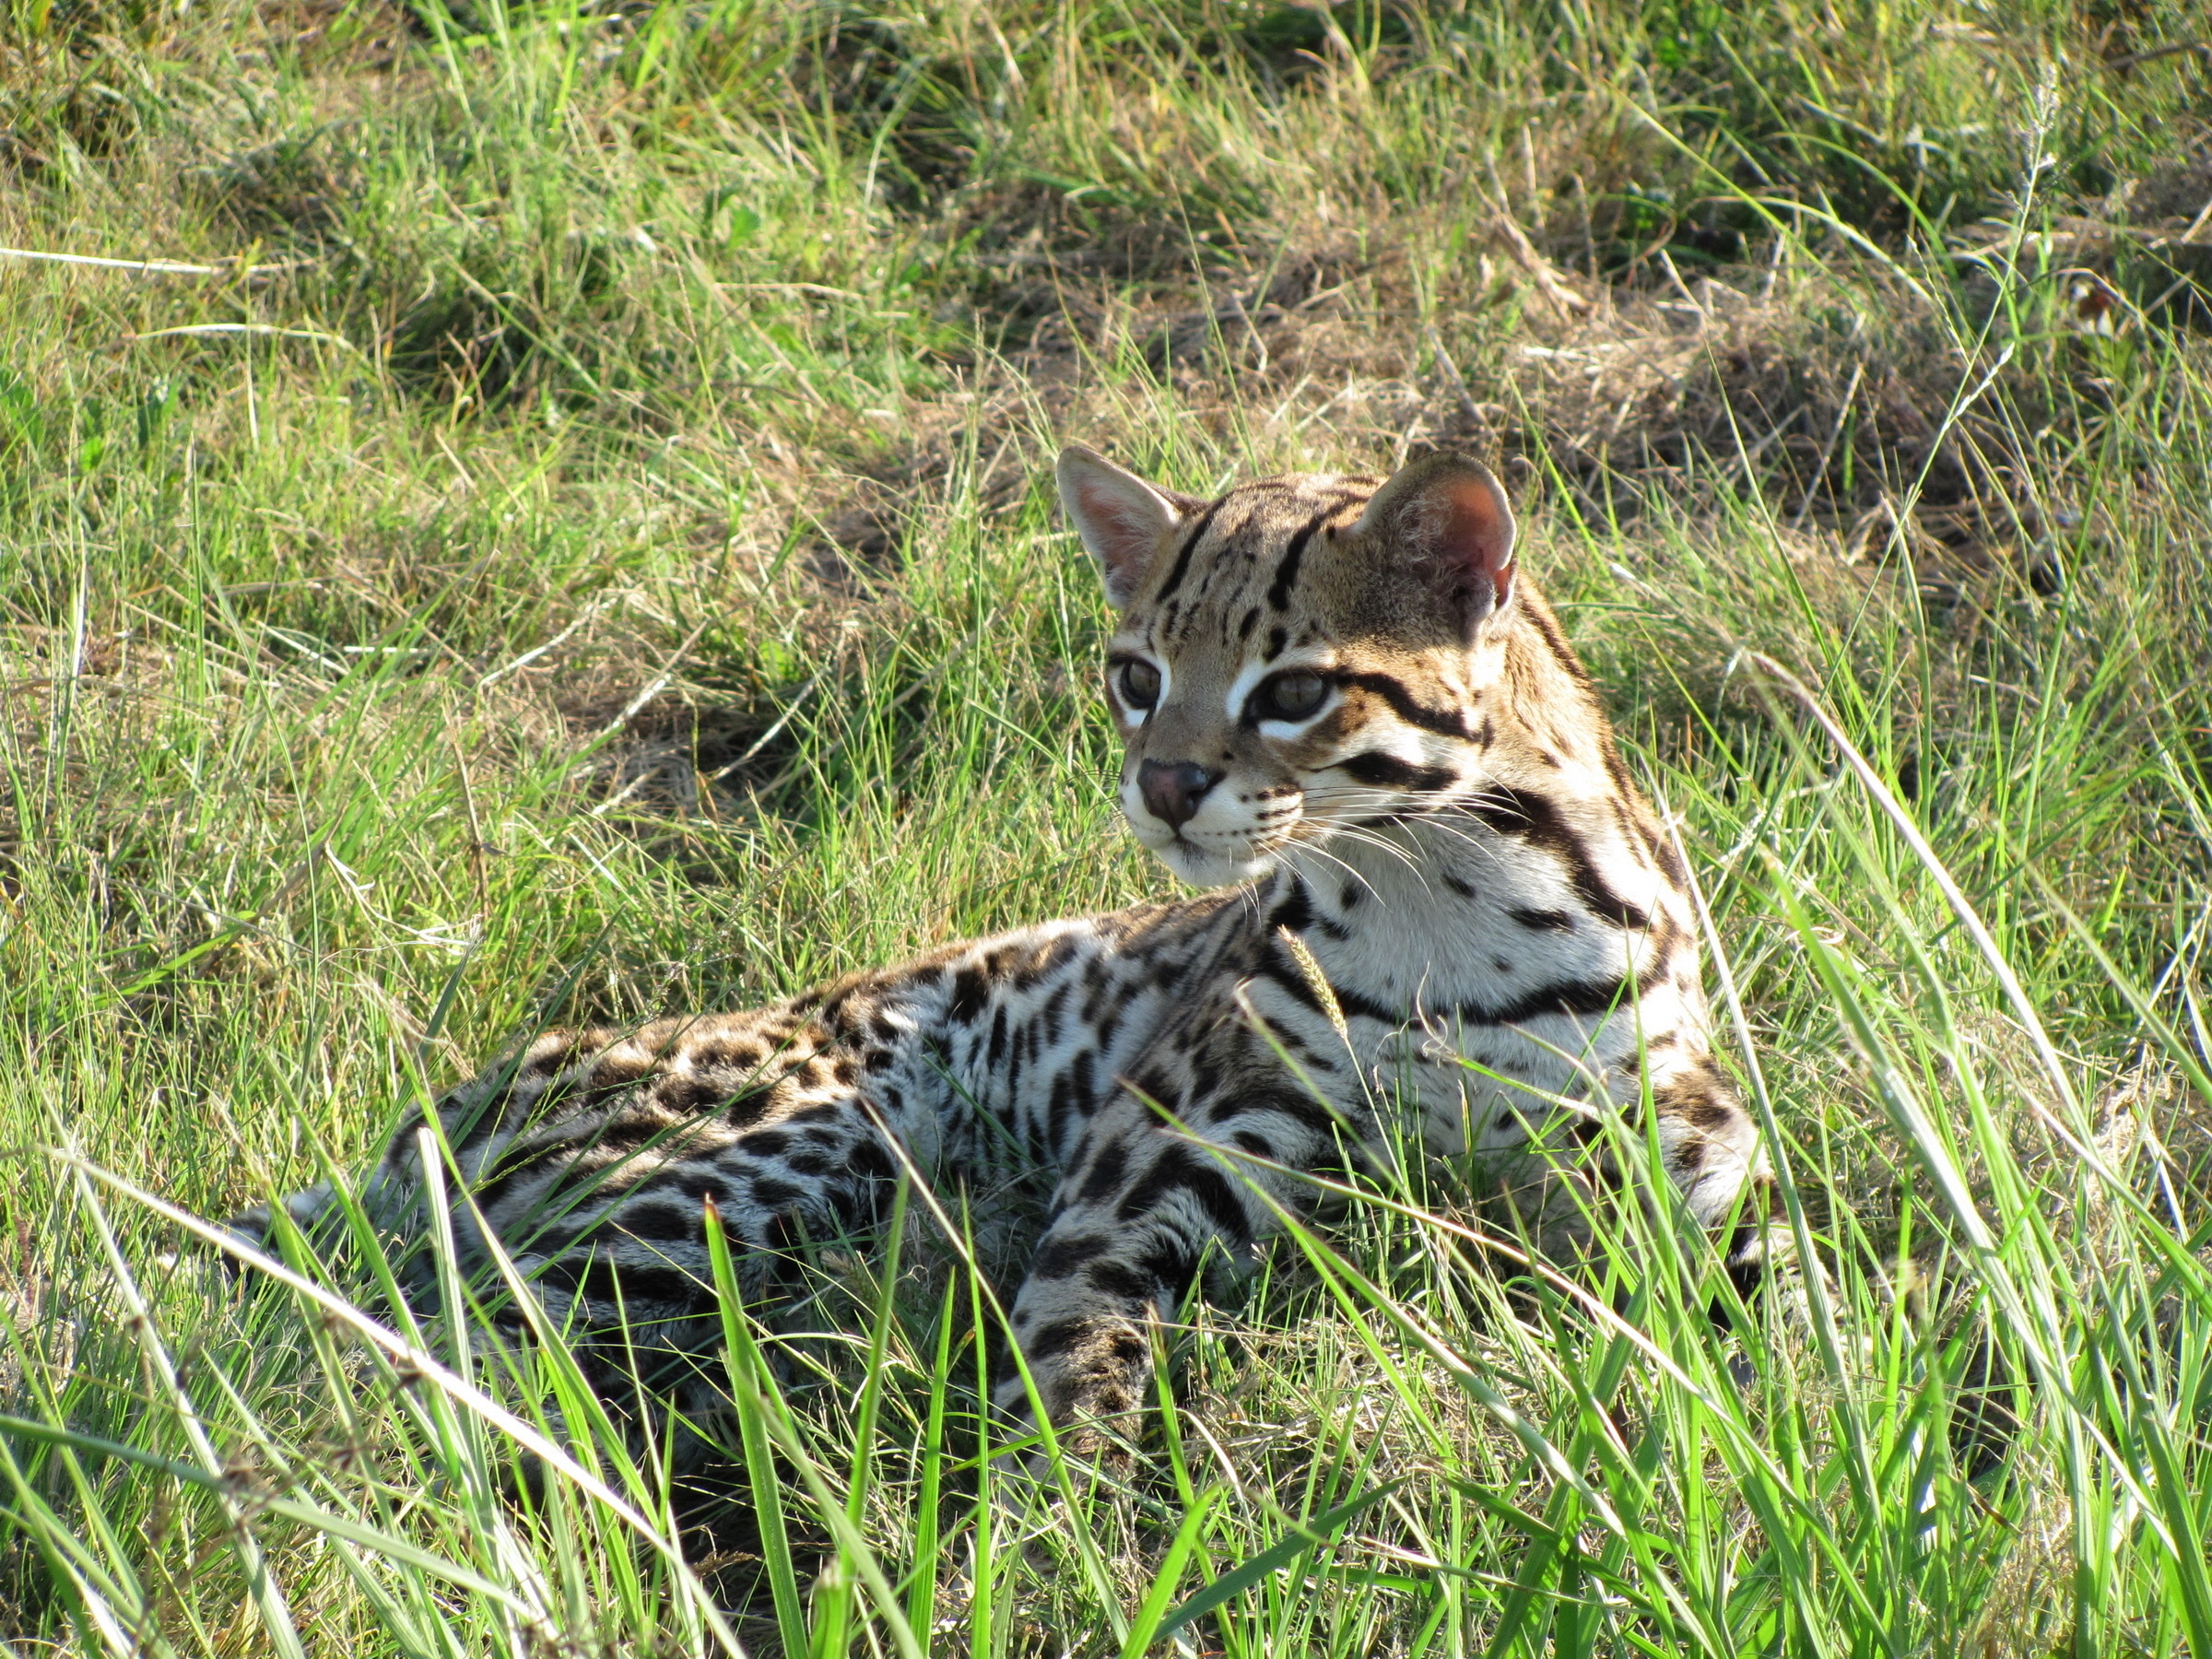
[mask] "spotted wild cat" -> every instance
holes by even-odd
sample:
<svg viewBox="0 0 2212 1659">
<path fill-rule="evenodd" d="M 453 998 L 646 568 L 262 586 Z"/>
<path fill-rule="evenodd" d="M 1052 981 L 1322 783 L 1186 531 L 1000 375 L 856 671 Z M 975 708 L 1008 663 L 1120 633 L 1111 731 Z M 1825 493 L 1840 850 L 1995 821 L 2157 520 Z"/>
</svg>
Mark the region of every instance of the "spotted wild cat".
<svg viewBox="0 0 2212 1659">
<path fill-rule="evenodd" d="M 1596 695 L 1542 598 L 1515 567 L 1513 517 L 1488 471 L 1449 455 L 1418 460 L 1386 480 L 1316 474 L 1246 482 L 1210 502 L 1166 490 L 1073 446 L 1058 461 L 1058 489 L 1120 616 L 1108 653 L 1105 693 L 1126 744 L 1120 802 L 1138 838 L 1203 895 L 1100 916 L 1047 922 L 867 971 L 759 1011 L 669 1018 L 630 1031 L 555 1031 L 450 1093 L 436 1108 L 477 1206 L 556 1319 L 586 1335 L 628 1330 L 593 1352 L 709 1358 L 721 1339 L 701 1218 L 712 1200 L 759 1288 L 802 1241 L 864 1230 L 882 1218 L 903 1163 L 941 1189 L 1012 1161 L 1058 1177 L 1011 1323 L 1046 1410 L 1059 1423 L 1125 1414 L 1142 1398 L 1154 1323 L 1171 1312 L 1210 1251 L 1248 1261 L 1285 1210 L 1305 1211 L 1312 1188 L 1271 1169 L 1338 1170 L 1355 1142 L 1381 1145 L 1392 1101 L 1417 1102 L 1431 1147 L 1478 1153 L 1547 1250 L 1570 1251 L 1606 1167 L 1599 1089 L 1634 1122 L 1647 1080 L 1664 1169 L 1740 1276 L 1758 1269 L 1769 1184 L 1753 1124 L 1713 1065 L 1685 871 L 1619 759 Z M 384 1224 L 420 1232 L 418 1122 L 396 1134 L 365 1192 Z M 457 1208 L 463 1254 L 477 1263 L 483 1244 Z M 319 1190 L 286 1201 L 304 1222 L 326 1198 Z"/>
</svg>

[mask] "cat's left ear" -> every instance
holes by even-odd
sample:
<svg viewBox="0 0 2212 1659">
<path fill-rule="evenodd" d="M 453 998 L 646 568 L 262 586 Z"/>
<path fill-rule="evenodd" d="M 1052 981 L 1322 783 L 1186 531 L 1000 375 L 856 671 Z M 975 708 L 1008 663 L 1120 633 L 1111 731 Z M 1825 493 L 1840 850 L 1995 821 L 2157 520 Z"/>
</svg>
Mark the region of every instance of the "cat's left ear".
<svg viewBox="0 0 2212 1659">
<path fill-rule="evenodd" d="M 1471 642 L 1481 621 L 1508 606 L 1513 591 L 1515 522 L 1504 491 L 1488 469 L 1459 455 L 1436 454 L 1411 463 L 1388 479 L 1369 501 L 1355 529 L 1358 535 L 1374 536 L 1410 559 L 1417 572 L 1430 582 L 1442 600 L 1455 611 Z"/>
<path fill-rule="evenodd" d="M 1111 463 L 1086 446 L 1072 443 L 1062 452 L 1054 473 L 1061 500 L 1087 547 L 1100 564 L 1107 597 L 1115 609 L 1125 609 L 1171 533 L 1206 506 L 1191 498 L 1163 489 Z"/>
</svg>

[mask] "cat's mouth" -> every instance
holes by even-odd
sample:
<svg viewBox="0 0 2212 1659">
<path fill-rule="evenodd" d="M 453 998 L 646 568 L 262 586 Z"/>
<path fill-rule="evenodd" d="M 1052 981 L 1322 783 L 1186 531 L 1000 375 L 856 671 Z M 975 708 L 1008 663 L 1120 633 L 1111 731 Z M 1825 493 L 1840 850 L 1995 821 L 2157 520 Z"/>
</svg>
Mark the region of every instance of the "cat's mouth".
<svg viewBox="0 0 2212 1659">
<path fill-rule="evenodd" d="M 1152 848 L 1180 878 L 1194 887 L 1211 888 L 1237 884 L 1254 879 L 1269 871 L 1276 863 L 1276 850 L 1260 851 L 1246 843 L 1238 851 L 1201 846 L 1179 836 L 1164 845 Z"/>
<path fill-rule="evenodd" d="M 1193 830 L 1187 825 L 1178 829 L 1129 815 L 1127 818 L 1137 840 L 1184 882 L 1197 888 L 1219 887 L 1251 880 L 1269 870 L 1290 838 L 1283 833 L 1269 833 L 1259 836 L 1224 830 Z"/>
</svg>

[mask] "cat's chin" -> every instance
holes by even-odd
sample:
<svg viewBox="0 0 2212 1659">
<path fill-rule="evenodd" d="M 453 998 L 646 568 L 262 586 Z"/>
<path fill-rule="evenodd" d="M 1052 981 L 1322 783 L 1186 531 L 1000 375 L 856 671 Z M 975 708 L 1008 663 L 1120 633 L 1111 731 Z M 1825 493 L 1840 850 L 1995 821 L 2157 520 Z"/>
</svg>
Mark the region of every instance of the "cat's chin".
<svg viewBox="0 0 2212 1659">
<path fill-rule="evenodd" d="M 1225 887 L 1254 880 L 1273 869 L 1277 860 L 1274 853 L 1250 853 L 1235 856 L 1203 850 L 1179 839 L 1149 848 L 1183 883 L 1204 888 Z"/>
</svg>

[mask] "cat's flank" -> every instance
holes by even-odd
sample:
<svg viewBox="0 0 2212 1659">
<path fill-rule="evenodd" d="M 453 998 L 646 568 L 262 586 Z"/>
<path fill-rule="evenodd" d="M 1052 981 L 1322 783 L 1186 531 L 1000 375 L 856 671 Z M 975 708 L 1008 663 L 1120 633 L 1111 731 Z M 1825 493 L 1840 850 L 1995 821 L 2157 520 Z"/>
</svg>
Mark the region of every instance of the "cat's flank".
<svg viewBox="0 0 2212 1659">
<path fill-rule="evenodd" d="M 1328 1171 L 1391 1139 L 1382 1113 L 1415 1112 L 1430 1147 L 1477 1153 L 1546 1249 L 1571 1250 L 1609 1168 L 1601 1095 L 1636 1128 L 1647 1098 L 1665 1173 L 1743 1273 L 1760 1254 L 1767 1180 L 1754 1126 L 1712 1063 L 1686 872 L 1618 756 L 1600 702 L 1547 606 L 1515 565 L 1513 516 L 1488 471 L 1450 455 L 1418 460 L 1389 478 L 1300 475 L 1243 483 L 1210 502 L 1171 492 L 1072 446 L 1058 461 L 1058 489 L 1120 616 L 1105 661 L 1105 695 L 1126 744 L 1120 802 L 1139 840 L 1204 895 L 1099 916 L 1047 922 L 847 978 L 767 1009 L 666 1018 L 639 1030 L 556 1031 L 450 1093 L 436 1109 L 478 1214 L 613 1389 L 632 1360 L 710 1359 L 721 1339 L 703 1216 L 714 1206 L 757 1290 L 802 1243 L 868 1230 L 910 1167 L 940 1193 L 1026 1165 L 1057 1180 L 1011 1322 L 1043 1407 L 1057 1424 L 1124 1415 L 1143 1398 L 1154 1324 L 1172 1312 L 1209 1253 L 1248 1261 L 1286 1212 L 1311 1208 L 1312 1185 L 1274 1171 Z M 371 1213 L 402 1234 L 421 1234 L 419 1121 L 402 1125 L 365 1189 Z M 455 1203 L 465 1267 L 482 1265 L 483 1238 Z M 286 1202 L 306 1222 L 326 1198 L 312 1192 Z M 1001 1403 L 1027 1409 L 1018 1375 Z"/>
</svg>

